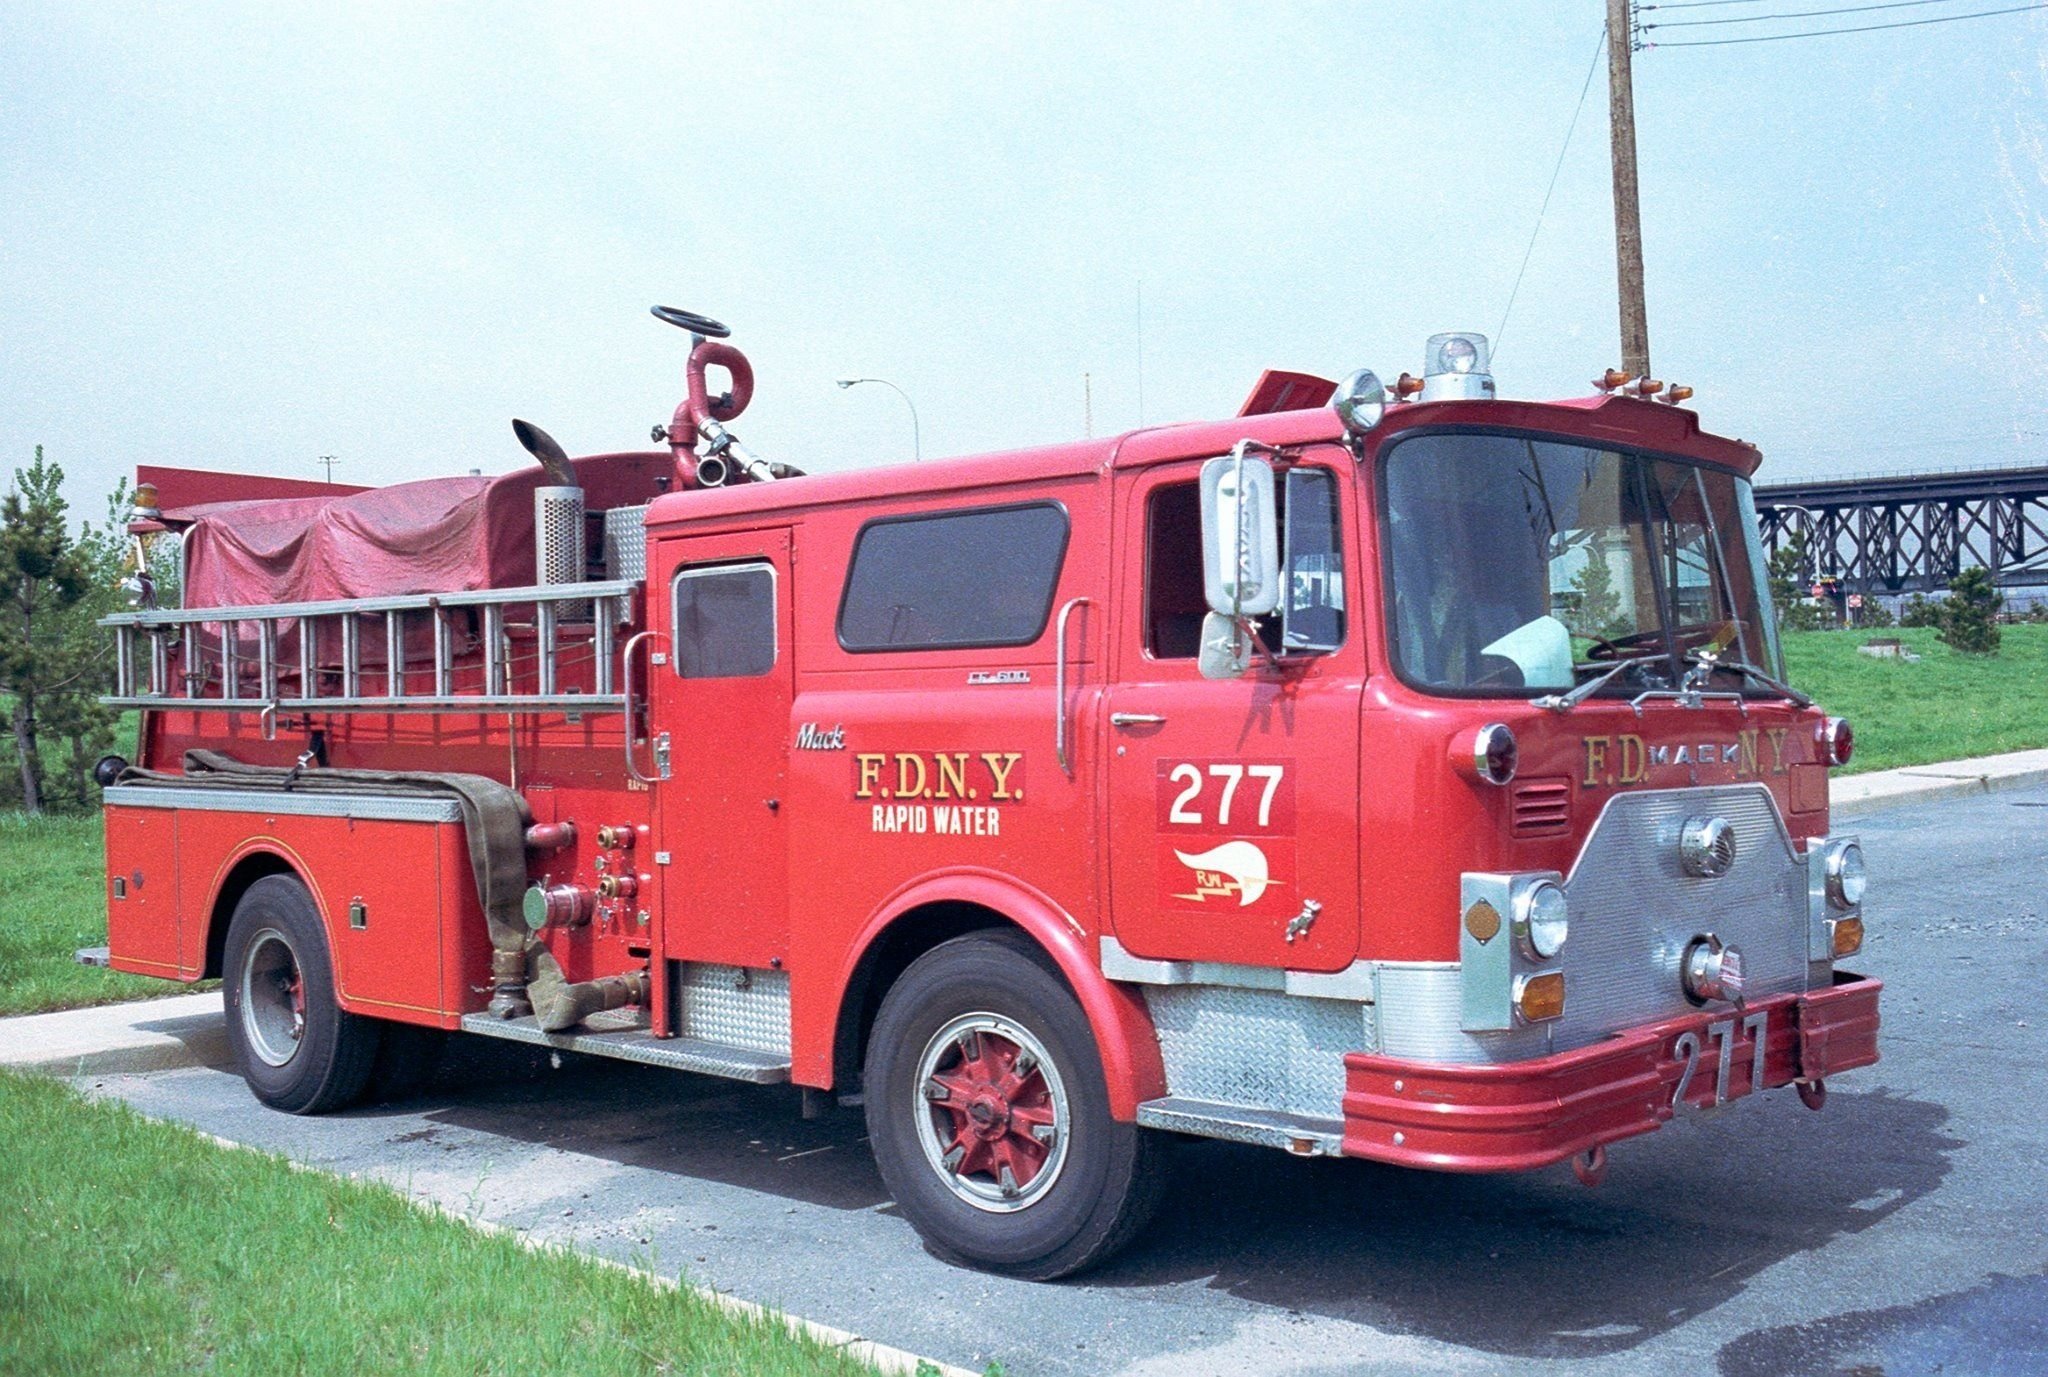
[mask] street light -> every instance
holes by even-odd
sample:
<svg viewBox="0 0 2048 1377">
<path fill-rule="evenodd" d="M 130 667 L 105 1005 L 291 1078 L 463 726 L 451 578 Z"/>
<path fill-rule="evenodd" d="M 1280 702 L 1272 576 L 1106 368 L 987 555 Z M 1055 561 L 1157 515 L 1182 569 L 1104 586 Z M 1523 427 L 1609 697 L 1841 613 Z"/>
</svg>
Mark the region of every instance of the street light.
<svg viewBox="0 0 2048 1377">
<path fill-rule="evenodd" d="M 864 383 L 874 383 L 890 388 L 902 398 L 909 409 L 913 427 L 913 445 L 914 459 L 921 460 L 921 442 L 917 412 L 910 396 L 899 386 L 885 379 L 866 377 L 836 379 L 838 388 L 845 389 Z"/>
</svg>

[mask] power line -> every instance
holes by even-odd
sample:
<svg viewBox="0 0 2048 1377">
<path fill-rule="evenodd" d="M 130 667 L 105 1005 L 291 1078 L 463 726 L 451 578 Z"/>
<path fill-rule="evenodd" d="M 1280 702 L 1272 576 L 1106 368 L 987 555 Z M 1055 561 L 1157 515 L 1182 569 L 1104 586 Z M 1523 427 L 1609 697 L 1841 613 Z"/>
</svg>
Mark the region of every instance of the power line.
<svg viewBox="0 0 2048 1377">
<path fill-rule="evenodd" d="M 1807 38 L 1819 36 L 1854 34 L 1909 27 L 1915 27 L 2045 9 L 2048 4 L 2036 3 L 1962 14 L 1880 24 L 1769 35 L 1759 35 L 1720 39 L 1689 40 L 1667 43 L 1652 43 L 1645 46 L 1656 49 L 1696 46 L 1717 46 Z"/>
<path fill-rule="evenodd" d="M 1500 322 L 1493 338 L 1492 357 L 1497 360 L 1501 340 L 1528 266 L 1567 153 L 1602 53 L 1605 47 L 1607 35 L 1603 27 L 1571 118 L 1528 244 Z"/>
<path fill-rule="evenodd" d="M 1933 4 L 1957 4 L 1963 0 L 1886 0 L 1886 3 L 1870 4 L 1814 10 L 1735 17 L 1666 21 L 1642 24 L 1643 29 L 1670 27 L 1688 27 L 1762 23 L 1810 17 L 1821 17 L 1905 8 L 1918 8 Z"/>
</svg>

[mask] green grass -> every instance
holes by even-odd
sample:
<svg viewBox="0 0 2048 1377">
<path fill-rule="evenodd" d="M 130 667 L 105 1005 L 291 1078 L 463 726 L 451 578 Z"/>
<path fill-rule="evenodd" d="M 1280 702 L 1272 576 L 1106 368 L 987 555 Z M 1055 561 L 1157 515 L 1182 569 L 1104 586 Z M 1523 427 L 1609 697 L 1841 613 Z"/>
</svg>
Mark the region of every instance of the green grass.
<svg viewBox="0 0 2048 1377">
<path fill-rule="evenodd" d="M 86 1103 L 59 1082 L 0 1073 L 0 1134 L 10 1161 L 0 1176 L 0 1372 L 235 1373 L 416 1372 L 598 1375 L 618 1373 L 855 1374 L 874 1370 L 777 1322 L 732 1315 L 693 1294 L 658 1288 L 641 1278 L 568 1253 L 531 1251 L 509 1236 L 484 1234 L 418 1208 L 390 1189 L 293 1169 L 279 1158 L 220 1147 L 184 1129 L 147 1120 L 116 1103 Z"/>
<path fill-rule="evenodd" d="M 1856 730 L 1856 747 L 1847 774 L 2048 746 L 2048 625 L 2004 626 L 2001 650 L 1994 656 L 1960 655 L 1939 642 L 1932 628 L 1787 633 L 1783 640 L 1790 682 L 1815 697 L 1828 712 L 1848 718 Z M 1924 659 L 1913 664 L 1862 656 L 1856 649 L 1872 637 L 1897 637 Z"/>
<path fill-rule="evenodd" d="M 15 812 L 0 812 L 0 1017 L 185 992 L 195 987 L 79 965 L 73 955 L 78 948 L 102 945 L 107 941 L 102 820 L 97 810 L 89 815 L 32 817 Z"/>
</svg>

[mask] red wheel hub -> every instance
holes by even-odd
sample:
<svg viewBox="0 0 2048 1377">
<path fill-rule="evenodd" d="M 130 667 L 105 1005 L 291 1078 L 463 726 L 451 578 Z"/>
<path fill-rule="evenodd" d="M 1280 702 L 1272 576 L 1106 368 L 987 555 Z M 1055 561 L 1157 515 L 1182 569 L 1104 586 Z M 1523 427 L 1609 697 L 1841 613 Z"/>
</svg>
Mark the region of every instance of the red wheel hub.
<svg viewBox="0 0 2048 1377">
<path fill-rule="evenodd" d="M 933 1075 L 926 1089 L 934 1109 L 948 1116 L 951 1135 L 945 1161 L 956 1176 L 981 1173 L 1002 1183 L 1006 1194 L 1029 1185 L 1045 1165 L 1053 1149 L 1057 1118 L 1045 1078 L 1034 1057 L 1009 1039 L 985 1030 L 964 1035 Z"/>
</svg>

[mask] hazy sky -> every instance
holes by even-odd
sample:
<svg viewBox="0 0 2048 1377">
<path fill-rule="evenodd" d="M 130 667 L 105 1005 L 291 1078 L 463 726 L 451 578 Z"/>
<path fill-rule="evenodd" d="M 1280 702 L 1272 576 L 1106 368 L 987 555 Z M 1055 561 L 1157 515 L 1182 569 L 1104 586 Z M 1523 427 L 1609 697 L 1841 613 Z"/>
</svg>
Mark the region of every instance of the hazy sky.
<svg viewBox="0 0 2048 1377">
<path fill-rule="evenodd" d="M 886 389 L 833 387 L 847 373 L 888 377 L 917 399 L 927 457 L 1078 437 L 1088 372 L 1098 435 L 1140 421 L 1138 284 L 1143 291 L 1143 417 L 1150 422 L 1232 414 L 1261 368 L 1418 370 L 1426 334 L 1497 327 L 1601 28 L 1600 0 L 1333 5 L 1013 6 L 65 6 L 14 0 L 0 8 L 0 472 L 27 462 L 39 441 L 68 469 L 82 510 L 139 461 L 318 477 L 318 454 L 340 455 L 336 477 L 370 483 L 523 463 L 507 419 L 531 417 L 577 452 L 640 446 L 677 401 L 686 337 L 645 314 L 659 300 L 725 318 L 757 367 L 757 398 L 735 429 L 760 453 L 818 470 L 907 459 L 909 417 Z M 1850 37 L 1638 53 L 1636 70 L 1652 355 L 1661 376 L 1692 384 L 1707 426 L 1763 444 L 1770 476 L 2020 461 L 2044 455 L 2043 242 L 2021 235 L 2019 210 L 2048 215 L 2048 161 L 2025 147 L 2048 112 L 2048 16 L 2021 15 Z M 1573 396 L 1617 357 L 1604 71 L 1590 93 L 1497 361 L 1504 396 Z"/>
</svg>

